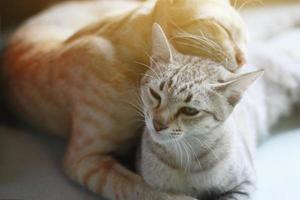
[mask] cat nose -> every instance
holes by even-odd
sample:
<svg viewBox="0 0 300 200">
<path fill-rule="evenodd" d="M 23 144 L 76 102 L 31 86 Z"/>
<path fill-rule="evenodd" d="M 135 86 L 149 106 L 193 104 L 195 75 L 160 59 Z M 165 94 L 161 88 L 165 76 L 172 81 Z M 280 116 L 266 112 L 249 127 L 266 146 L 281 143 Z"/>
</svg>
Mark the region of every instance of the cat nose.
<svg viewBox="0 0 300 200">
<path fill-rule="evenodd" d="M 153 124 L 156 131 L 160 131 L 164 130 L 168 128 L 168 125 L 165 124 L 158 121 L 159 120 L 153 119 Z"/>
</svg>

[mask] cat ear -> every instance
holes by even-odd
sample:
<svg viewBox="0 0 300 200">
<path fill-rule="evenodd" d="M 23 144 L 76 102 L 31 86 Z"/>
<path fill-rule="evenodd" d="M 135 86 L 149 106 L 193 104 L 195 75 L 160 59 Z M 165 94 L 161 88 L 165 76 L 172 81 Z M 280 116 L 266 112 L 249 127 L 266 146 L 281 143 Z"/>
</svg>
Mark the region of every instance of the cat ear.
<svg viewBox="0 0 300 200">
<path fill-rule="evenodd" d="M 216 90 L 221 93 L 227 98 L 227 102 L 233 107 L 238 103 L 241 98 L 243 94 L 254 82 L 256 80 L 264 73 L 264 70 L 260 70 L 252 72 L 244 74 L 243 74 L 231 80 L 216 86 Z"/>
<path fill-rule="evenodd" d="M 152 59 L 154 59 L 156 61 L 162 61 L 168 63 L 172 61 L 172 52 L 171 47 L 165 34 L 163 30 L 159 24 L 158 23 L 154 23 L 152 27 Z"/>
</svg>

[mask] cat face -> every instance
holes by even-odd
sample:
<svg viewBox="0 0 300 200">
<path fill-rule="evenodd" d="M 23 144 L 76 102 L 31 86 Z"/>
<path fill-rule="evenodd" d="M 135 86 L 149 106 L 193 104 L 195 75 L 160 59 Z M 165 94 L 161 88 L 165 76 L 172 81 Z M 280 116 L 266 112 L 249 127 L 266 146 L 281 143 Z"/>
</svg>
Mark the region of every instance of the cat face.
<svg viewBox="0 0 300 200">
<path fill-rule="evenodd" d="M 170 45 L 163 31 L 159 25 L 156 23 L 153 27 L 153 45 L 150 70 L 146 73 L 141 82 L 141 96 L 144 106 L 144 110 L 146 127 L 153 140 L 160 143 L 164 143 L 172 141 L 172 139 L 181 139 L 190 135 L 207 134 L 226 120 L 241 97 L 243 92 L 263 73 L 259 71 L 241 75 L 237 75 L 232 73 L 219 64 L 202 58 L 184 55 L 177 52 Z"/>
</svg>

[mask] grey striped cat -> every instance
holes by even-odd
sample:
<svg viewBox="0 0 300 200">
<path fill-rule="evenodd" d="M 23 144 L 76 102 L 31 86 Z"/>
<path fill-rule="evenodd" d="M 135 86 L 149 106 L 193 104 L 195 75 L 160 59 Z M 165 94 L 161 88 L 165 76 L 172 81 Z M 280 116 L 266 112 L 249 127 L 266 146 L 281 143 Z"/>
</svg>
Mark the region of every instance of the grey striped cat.
<svg viewBox="0 0 300 200">
<path fill-rule="evenodd" d="M 257 70 L 251 72 L 243 72 L 236 74 L 229 71 L 220 64 L 201 58 L 181 54 L 172 47 L 159 25 L 154 25 L 153 30 L 153 43 L 151 68 L 141 82 L 141 96 L 143 104 L 146 126 L 143 136 L 137 168 L 147 183 L 158 190 L 184 194 L 203 200 L 207 199 L 228 200 L 235 199 L 242 200 L 250 199 L 255 187 L 255 169 L 253 161 L 258 133 L 262 135 L 266 133 L 267 129 L 271 122 L 268 118 L 268 113 L 272 113 L 274 118 L 278 118 L 283 113 L 278 106 L 277 117 L 270 110 L 277 108 L 275 98 L 272 94 L 266 97 L 266 91 L 272 88 L 282 88 L 282 95 L 286 94 L 284 89 L 288 89 L 275 84 L 270 84 L 269 75 L 261 79 L 252 85 L 263 73 L 262 69 L 258 70 L 253 68 L 246 70 Z M 299 87 L 300 75 L 295 79 Z M 291 90 L 291 94 L 298 95 L 296 91 Z"/>
</svg>

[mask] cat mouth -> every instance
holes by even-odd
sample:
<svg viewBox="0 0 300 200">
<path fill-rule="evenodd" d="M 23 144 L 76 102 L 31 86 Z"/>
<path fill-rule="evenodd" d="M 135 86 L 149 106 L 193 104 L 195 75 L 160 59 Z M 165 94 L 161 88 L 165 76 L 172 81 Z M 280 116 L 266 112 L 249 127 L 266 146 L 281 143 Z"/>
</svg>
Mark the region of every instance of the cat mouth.
<svg viewBox="0 0 300 200">
<path fill-rule="evenodd" d="M 150 136 L 153 141 L 158 143 L 163 144 L 169 143 L 182 137 L 182 132 L 176 132 L 164 133 L 158 132 L 155 130 L 151 130 L 153 131 L 148 131 Z"/>
</svg>

